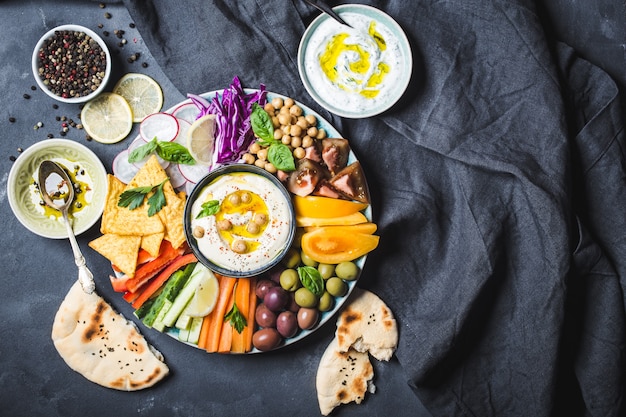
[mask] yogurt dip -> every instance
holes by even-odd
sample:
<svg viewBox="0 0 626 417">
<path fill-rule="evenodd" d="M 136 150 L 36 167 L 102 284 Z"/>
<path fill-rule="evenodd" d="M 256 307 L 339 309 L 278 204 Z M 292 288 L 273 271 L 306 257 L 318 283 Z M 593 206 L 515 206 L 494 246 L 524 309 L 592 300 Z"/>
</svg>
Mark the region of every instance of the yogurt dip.
<svg viewBox="0 0 626 417">
<path fill-rule="evenodd" d="M 270 180 L 258 174 L 247 172 L 231 172 L 219 176 L 201 190 L 191 208 L 191 230 L 199 251 L 211 262 L 221 268 L 238 273 L 245 273 L 253 271 L 261 271 L 286 250 L 293 227 L 290 204 L 285 194 Z"/>
<path fill-rule="evenodd" d="M 381 107 L 394 98 L 397 83 L 402 77 L 405 63 L 400 41 L 385 23 L 364 14 L 347 11 L 340 14 L 353 28 L 338 24 L 333 18 L 322 21 L 310 35 L 304 57 L 304 68 L 311 89 L 331 106 L 340 109 L 348 109 L 353 113 L 366 112 L 370 109 Z"/>
</svg>

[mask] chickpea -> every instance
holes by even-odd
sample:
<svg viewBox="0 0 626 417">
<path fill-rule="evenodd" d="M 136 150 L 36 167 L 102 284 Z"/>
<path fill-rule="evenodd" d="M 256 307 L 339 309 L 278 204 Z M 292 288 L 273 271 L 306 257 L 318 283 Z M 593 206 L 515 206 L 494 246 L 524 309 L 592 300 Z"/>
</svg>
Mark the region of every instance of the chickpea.
<svg viewBox="0 0 626 417">
<path fill-rule="evenodd" d="M 302 134 L 303 129 L 298 125 L 296 124 L 290 126 L 290 130 L 289 134 L 292 136 L 301 136 Z"/>
<path fill-rule="evenodd" d="M 245 253 L 247 250 L 247 245 L 245 241 L 240 239 L 237 239 L 233 241 L 231 245 L 231 249 L 235 252 L 241 254 Z"/>
<path fill-rule="evenodd" d="M 270 173 L 274 174 L 278 171 L 276 167 L 271 163 L 270 162 L 266 162 L 264 166 L 264 169 Z"/>
<path fill-rule="evenodd" d="M 276 109 L 283 107 L 283 99 L 279 97 L 274 97 L 271 102 L 272 106 Z"/>
<path fill-rule="evenodd" d="M 290 145 L 292 140 L 291 136 L 287 135 L 283 135 L 281 139 L 281 142 L 286 145 Z"/>
<path fill-rule="evenodd" d="M 313 126 L 307 129 L 307 135 L 309 135 L 311 137 L 315 137 L 318 135 L 318 131 L 317 127 Z"/>
<path fill-rule="evenodd" d="M 253 221 L 258 225 L 261 226 L 267 223 L 268 219 L 268 218 L 267 214 L 263 213 L 255 213 L 253 217 Z"/>
<path fill-rule="evenodd" d="M 272 123 L 274 128 L 276 129 L 280 127 L 280 123 L 277 116 L 273 116 L 272 119 Z"/>
<path fill-rule="evenodd" d="M 274 113 L 275 109 L 271 102 L 269 102 L 265 104 L 264 109 L 267 113 L 271 115 Z"/>
<path fill-rule="evenodd" d="M 283 133 L 282 132 L 280 129 L 275 129 L 274 132 L 274 139 L 279 140 L 282 136 Z"/>
<path fill-rule="evenodd" d="M 302 147 L 298 147 L 293 150 L 293 154 L 296 159 L 302 159 L 305 157 L 306 153 L 306 152 Z"/>
<path fill-rule="evenodd" d="M 216 224 L 217 229 L 221 231 L 227 231 L 232 229 L 232 224 L 229 220 L 225 219 L 221 219 L 223 220 L 219 220 Z"/>
<path fill-rule="evenodd" d="M 240 197 L 242 202 L 242 203 L 246 204 L 251 202 L 252 198 L 251 194 L 248 192 L 243 192 Z"/>
<path fill-rule="evenodd" d="M 246 231 L 251 234 L 254 235 L 258 234 L 260 231 L 260 227 L 256 222 L 252 221 L 246 225 Z"/>
<path fill-rule="evenodd" d="M 254 164 L 256 158 L 250 153 L 244 153 L 246 154 L 242 155 L 242 161 L 247 164 Z"/>
<path fill-rule="evenodd" d="M 286 125 L 281 127 L 281 131 L 282 131 L 284 135 L 290 135 L 291 133 L 291 125 Z"/>
<path fill-rule="evenodd" d="M 299 116 L 297 121 L 296 124 L 296 125 L 300 126 L 300 128 L 304 130 L 308 128 L 309 126 L 308 122 L 306 120 L 303 116 Z"/>
<path fill-rule="evenodd" d="M 266 162 L 260 159 L 256 159 L 258 160 L 255 160 L 254 165 L 260 168 L 264 168 Z"/>
<path fill-rule="evenodd" d="M 198 239 L 203 237 L 205 232 L 204 228 L 203 228 L 200 226 L 195 226 L 192 233 L 194 237 Z"/>
<path fill-rule="evenodd" d="M 240 204 L 241 202 L 240 196 L 237 194 L 233 193 L 234 194 L 230 194 L 228 197 L 229 202 L 234 206 L 236 206 Z"/>
<path fill-rule="evenodd" d="M 317 124 L 317 119 L 315 115 L 309 114 L 310 115 L 306 115 L 305 118 L 309 124 L 309 125 L 314 126 L 318 125 Z"/>
<path fill-rule="evenodd" d="M 257 158 L 263 161 L 267 160 L 267 158 L 268 148 L 261 148 L 257 153 Z"/>
<path fill-rule="evenodd" d="M 291 116 L 287 113 L 281 113 L 280 115 L 279 113 L 278 119 L 281 125 L 287 125 L 291 123 Z"/>
<path fill-rule="evenodd" d="M 318 134 L 316 136 L 317 139 L 323 139 L 327 137 L 327 133 L 326 133 L 325 129 L 318 129 Z"/>
<path fill-rule="evenodd" d="M 290 113 L 293 115 L 297 116 L 301 116 L 303 112 L 302 108 L 298 105 L 295 105 L 295 104 L 290 107 Z"/>
<path fill-rule="evenodd" d="M 313 138 L 310 136 L 307 135 L 302 138 L 302 146 L 303 148 L 307 148 L 311 146 L 313 146 Z"/>
<path fill-rule="evenodd" d="M 284 106 L 280 108 L 278 113 L 281 114 L 290 114 L 289 112 L 289 108 Z"/>
<path fill-rule="evenodd" d="M 251 144 L 249 148 L 249 152 L 252 154 L 256 154 L 261 148 L 261 146 L 256 142 L 255 142 Z"/>
<path fill-rule="evenodd" d="M 291 98 L 286 98 L 283 105 L 288 108 L 292 107 L 295 103 L 293 99 Z"/>
<path fill-rule="evenodd" d="M 298 136 L 293 136 L 291 140 L 291 146 L 295 148 L 301 147 L 302 141 L 302 139 Z"/>
</svg>

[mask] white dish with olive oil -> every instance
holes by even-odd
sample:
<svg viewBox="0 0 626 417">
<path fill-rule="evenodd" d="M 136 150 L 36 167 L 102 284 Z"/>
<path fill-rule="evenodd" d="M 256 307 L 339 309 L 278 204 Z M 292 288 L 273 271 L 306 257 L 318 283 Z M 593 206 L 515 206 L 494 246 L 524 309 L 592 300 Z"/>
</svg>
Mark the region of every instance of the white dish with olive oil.
<svg viewBox="0 0 626 417">
<path fill-rule="evenodd" d="M 300 75 L 305 87 L 311 96 L 324 108 L 340 116 L 351 118 L 365 118 L 384 112 L 396 103 L 404 93 L 410 81 L 412 70 L 412 55 L 408 40 L 401 28 L 390 16 L 373 7 L 361 5 L 344 5 L 333 8 L 352 28 L 340 24 L 324 14 L 315 19 L 306 31 L 301 41 L 298 56 L 298 63 Z"/>
</svg>

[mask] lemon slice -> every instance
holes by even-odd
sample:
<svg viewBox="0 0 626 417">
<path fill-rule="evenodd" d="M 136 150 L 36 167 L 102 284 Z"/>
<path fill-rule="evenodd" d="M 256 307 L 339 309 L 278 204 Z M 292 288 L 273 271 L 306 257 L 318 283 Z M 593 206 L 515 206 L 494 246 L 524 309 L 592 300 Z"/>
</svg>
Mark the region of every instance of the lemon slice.
<svg viewBox="0 0 626 417">
<path fill-rule="evenodd" d="M 138 73 L 127 73 L 116 84 L 112 92 L 120 95 L 125 98 L 132 110 L 133 118 L 133 122 L 141 122 L 147 115 L 161 111 L 164 98 L 160 85 L 153 79 L 146 75 Z"/>
<path fill-rule="evenodd" d="M 211 165 L 215 138 L 216 116 L 211 114 L 202 117 L 193 122 L 187 133 L 187 147 L 191 155 L 198 164 L 205 165 Z"/>
<path fill-rule="evenodd" d="M 122 96 L 112 93 L 102 93 L 94 99 L 87 102 L 81 112 L 81 122 L 85 130 L 91 138 L 99 142 L 109 144 L 118 142 L 125 138 L 131 131 L 133 122 L 132 111 L 128 103 Z"/>
<path fill-rule="evenodd" d="M 203 276 L 195 290 L 193 297 L 185 308 L 185 314 L 191 317 L 204 317 L 213 311 L 217 302 L 219 291 L 219 282 L 213 273 L 210 270 L 206 269 L 202 272 Z"/>
</svg>

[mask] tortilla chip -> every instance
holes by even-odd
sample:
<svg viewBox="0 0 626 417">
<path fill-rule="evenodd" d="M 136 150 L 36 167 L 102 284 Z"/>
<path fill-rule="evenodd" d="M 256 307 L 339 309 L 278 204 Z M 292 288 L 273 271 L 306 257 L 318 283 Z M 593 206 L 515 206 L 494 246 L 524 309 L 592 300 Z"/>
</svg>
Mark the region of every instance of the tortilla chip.
<svg viewBox="0 0 626 417">
<path fill-rule="evenodd" d="M 137 264 L 137 255 L 141 241 L 141 237 L 128 235 L 105 234 L 91 241 L 87 244 L 93 249 L 112 262 L 112 264 L 129 276 L 134 276 Z"/>
<path fill-rule="evenodd" d="M 162 210 L 158 213 L 161 220 L 165 226 L 165 239 L 169 241 L 174 248 L 178 248 L 186 241 L 184 231 L 183 220 L 185 201 L 179 197 L 168 182 L 164 187 L 164 192 L 166 203 Z"/>
<path fill-rule="evenodd" d="M 126 187 L 126 189 L 130 189 L 138 187 L 149 186 L 154 186 L 159 184 L 169 177 L 158 161 L 156 155 L 152 154 Z"/>
<path fill-rule="evenodd" d="M 137 236 L 147 235 L 164 232 L 165 229 L 163 224 L 158 216 L 148 217 L 148 206 L 145 201 L 141 206 L 133 210 L 123 207 L 117 206 L 119 197 L 124 190 L 129 188 L 115 176 L 108 174 L 109 188 L 105 208 L 102 216 L 101 227 L 101 233 L 108 234 L 132 235 Z"/>
<path fill-rule="evenodd" d="M 147 251 L 151 256 L 156 257 L 159 255 L 159 251 L 161 243 L 164 238 L 165 232 L 160 232 L 162 233 L 157 233 L 149 235 L 142 236 L 141 241 L 141 248 Z"/>
</svg>

